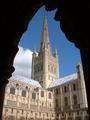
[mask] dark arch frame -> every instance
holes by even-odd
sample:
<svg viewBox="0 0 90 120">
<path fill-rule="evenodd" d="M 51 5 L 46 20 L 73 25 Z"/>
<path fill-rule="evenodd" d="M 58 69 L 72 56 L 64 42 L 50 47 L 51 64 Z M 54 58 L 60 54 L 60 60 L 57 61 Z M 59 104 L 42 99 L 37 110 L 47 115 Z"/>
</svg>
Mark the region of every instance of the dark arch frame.
<svg viewBox="0 0 90 120">
<path fill-rule="evenodd" d="M 89 20 L 90 22 L 89 11 L 90 11 L 89 2 L 82 1 L 78 2 L 79 1 L 65 0 L 25 0 L 27 1 L 19 0 L 13 0 L 12 2 L 10 1 L 2 1 L 2 3 L 0 5 L 1 21 L 0 24 L 1 34 L 0 55 L 1 55 L 0 62 L 0 119 L 2 119 L 2 114 L 3 103 L 4 97 L 5 87 L 8 82 L 8 78 L 12 75 L 13 70 L 14 72 L 13 61 L 15 56 L 18 50 L 18 44 L 20 39 L 22 35 L 25 31 L 29 22 L 41 6 L 45 5 L 46 6 L 46 10 L 49 11 L 56 9 L 57 9 L 56 16 L 55 14 L 55 19 L 58 21 L 60 21 L 60 26 L 62 30 L 65 34 L 69 41 L 74 42 L 77 48 L 78 47 L 80 49 L 82 61 L 84 72 L 86 88 L 88 101 L 89 101 L 90 101 L 89 93 L 90 89 L 90 85 L 89 80 L 90 76 L 89 74 L 90 70 L 89 61 L 90 48 L 89 41 L 90 37 L 89 36 Z M 88 102 L 89 110 L 89 114 L 90 112 L 90 103 Z"/>
</svg>

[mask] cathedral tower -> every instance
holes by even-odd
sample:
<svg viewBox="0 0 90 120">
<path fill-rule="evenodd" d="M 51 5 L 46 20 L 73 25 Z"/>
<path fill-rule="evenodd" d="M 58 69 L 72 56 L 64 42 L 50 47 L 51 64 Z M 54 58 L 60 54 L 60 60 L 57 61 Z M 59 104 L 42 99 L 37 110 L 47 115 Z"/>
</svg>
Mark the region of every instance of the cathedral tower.
<svg viewBox="0 0 90 120">
<path fill-rule="evenodd" d="M 48 88 L 49 84 L 54 80 L 58 79 L 59 75 L 58 72 L 59 74 L 58 63 L 58 57 L 57 50 L 55 50 L 54 56 L 52 53 L 49 39 L 49 35 L 48 31 L 47 20 L 46 16 L 44 16 L 43 26 L 41 39 L 40 48 L 39 52 L 33 52 L 32 59 L 32 69 L 31 78 L 35 80 L 39 81 L 39 82 L 43 88 Z"/>
</svg>

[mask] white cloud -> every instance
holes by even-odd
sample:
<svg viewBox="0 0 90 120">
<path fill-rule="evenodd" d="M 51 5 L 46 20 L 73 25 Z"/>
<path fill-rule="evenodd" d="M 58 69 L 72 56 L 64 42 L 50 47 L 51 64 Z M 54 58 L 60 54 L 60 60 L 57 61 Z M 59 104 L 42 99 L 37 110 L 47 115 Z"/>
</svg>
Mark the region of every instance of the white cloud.
<svg viewBox="0 0 90 120">
<path fill-rule="evenodd" d="M 18 75 L 30 78 L 31 76 L 31 72 L 32 58 L 32 51 L 31 51 L 28 49 L 24 49 L 24 48 L 19 46 L 19 50 L 14 60 L 14 64 L 15 70 L 12 75 L 15 75 L 13 76 Z"/>
</svg>

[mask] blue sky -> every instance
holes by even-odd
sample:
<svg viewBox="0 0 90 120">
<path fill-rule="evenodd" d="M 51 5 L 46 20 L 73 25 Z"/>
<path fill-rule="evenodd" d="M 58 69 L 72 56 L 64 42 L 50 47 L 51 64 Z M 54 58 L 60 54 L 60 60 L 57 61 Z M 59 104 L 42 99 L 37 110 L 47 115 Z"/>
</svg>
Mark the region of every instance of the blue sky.
<svg viewBox="0 0 90 120">
<path fill-rule="evenodd" d="M 20 42 L 19 45 L 23 47 L 23 48 L 27 48 L 33 51 L 34 50 L 36 49 L 37 51 L 39 48 L 41 38 L 41 34 L 43 21 L 44 13 L 46 13 L 48 25 L 48 29 L 49 33 L 50 41 L 52 49 L 53 52 L 56 47 L 58 51 L 59 67 L 59 73 L 61 77 L 71 74 L 76 72 L 76 65 L 77 63 L 81 63 L 81 60 L 80 53 L 79 49 L 75 47 L 73 43 L 69 42 L 66 38 L 64 34 L 61 30 L 59 26 L 60 26 L 58 21 L 57 23 L 54 19 L 54 17 L 55 11 L 49 12 L 45 12 L 44 7 L 42 7 L 36 14 L 30 22 L 28 26 L 27 31 L 23 34 Z"/>
</svg>

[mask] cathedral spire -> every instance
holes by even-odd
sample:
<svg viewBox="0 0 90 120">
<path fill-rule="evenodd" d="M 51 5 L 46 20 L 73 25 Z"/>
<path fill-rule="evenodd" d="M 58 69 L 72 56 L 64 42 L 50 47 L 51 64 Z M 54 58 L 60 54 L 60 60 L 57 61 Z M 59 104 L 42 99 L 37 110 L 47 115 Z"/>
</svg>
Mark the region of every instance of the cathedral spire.
<svg viewBox="0 0 90 120">
<path fill-rule="evenodd" d="M 40 51 L 44 51 L 42 50 L 47 49 L 50 51 L 48 52 L 51 52 L 50 47 L 49 35 L 48 30 L 47 19 L 45 14 L 44 16 L 43 24 L 42 33 L 41 40 Z"/>
<path fill-rule="evenodd" d="M 44 15 L 43 26 L 41 36 L 42 34 L 41 39 L 40 48 L 37 56 L 36 52 L 35 54 L 34 52 L 32 59 L 32 74 L 31 72 L 32 79 L 39 81 L 39 82 L 43 88 L 48 88 L 49 84 L 54 80 L 58 79 L 58 58 L 57 51 L 56 49 L 55 55 L 53 55 L 51 50 L 49 38 L 48 28 L 46 15 Z"/>
</svg>

